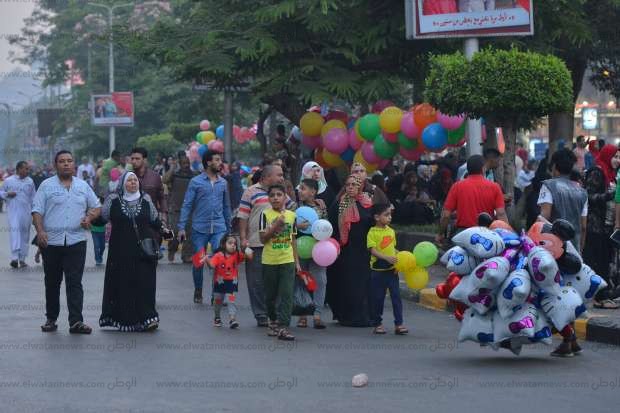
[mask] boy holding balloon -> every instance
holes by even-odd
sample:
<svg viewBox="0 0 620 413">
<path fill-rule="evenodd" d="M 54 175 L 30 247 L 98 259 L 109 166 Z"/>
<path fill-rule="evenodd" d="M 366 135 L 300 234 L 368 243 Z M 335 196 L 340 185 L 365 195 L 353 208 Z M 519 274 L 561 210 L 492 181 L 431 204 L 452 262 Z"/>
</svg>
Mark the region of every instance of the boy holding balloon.
<svg viewBox="0 0 620 413">
<path fill-rule="evenodd" d="M 395 269 L 397 262 L 396 239 L 395 231 L 389 226 L 392 218 L 391 212 L 392 208 L 390 204 L 375 204 L 373 210 L 375 225 L 369 231 L 367 237 L 367 247 L 370 251 L 371 257 L 370 265 L 371 269 L 371 292 L 372 308 L 374 319 L 374 334 L 387 334 L 382 322 L 382 318 L 386 291 L 389 290 L 393 309 L 395 328 L 395 335 L 405 335 L 409 332 L 403 325 L 403 311 L 399 288 L 399 279 Z"/>
</svg>

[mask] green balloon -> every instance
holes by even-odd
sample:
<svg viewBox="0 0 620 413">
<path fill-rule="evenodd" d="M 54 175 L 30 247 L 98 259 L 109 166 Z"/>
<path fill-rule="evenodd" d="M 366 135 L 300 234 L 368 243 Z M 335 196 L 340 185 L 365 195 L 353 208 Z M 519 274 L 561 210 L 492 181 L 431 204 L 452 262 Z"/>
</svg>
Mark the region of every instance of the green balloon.
<svg viewBox="0 0 620 413">
<path fill-rule="evenodd" d="M 382 134 L 376 136 L 374 141 L 373 148 L 376 155 L 383 159 L 389 159 L 395 156 L 398 151 L 398 144 L 386 141 Z"/>
<path fill-rule="evenodd" d="M 432 265 L 436 262 L 438 255 L 438 250 L 436 246 L 432 243 L 427 241 L 423 241 L 416 245 L 413 252 L 416 259 L 416 265 L 419 267 L 428 267 Z"/>
<path fill-rule="evenodd" d="M 317 241 L 313 237 L 309 236 L 302 236 L 297 239 L 297 247 L 299 258 L 304 259 L 308 259 L 312 258 L 312 250 Z"/>
<path fill-rule="evenodd" d="M 417 148 L 418 146 L 418 140 L 415 138 L 411 139 L 409 138 L 401 132 L 399 132 L 398 135 L 398 142 L 400 146 L 408 150 L 413 150 Z"/>
<path fill-rule="evenodd" d="M 447 141 L 448 145 L 457 145 L 461 142 L 465 135 L 466 128 L 467 122 L 463 122 L 463 124 L 457 129 L 450 131 L 448 131 L 448 139 Z"/>
<path fill-rule="evenodd" d="M 200 131 L 202 132 L 198 132 L 195 137 L 195 141 L 196 141 L 201 144 L 202 144 L 205 142 L 203 141 L 204 131 Z"/>
<path fill-rule="evenodd" d="M 379 135 L 381 131 L 380 123 L 379 119 L 379 115 L 375 114 L 368 114 L 359 119 L 359 131 L 362 137 L 363 138 L 368 141 L 373 141 L 377 135 Z"/>
</svg>

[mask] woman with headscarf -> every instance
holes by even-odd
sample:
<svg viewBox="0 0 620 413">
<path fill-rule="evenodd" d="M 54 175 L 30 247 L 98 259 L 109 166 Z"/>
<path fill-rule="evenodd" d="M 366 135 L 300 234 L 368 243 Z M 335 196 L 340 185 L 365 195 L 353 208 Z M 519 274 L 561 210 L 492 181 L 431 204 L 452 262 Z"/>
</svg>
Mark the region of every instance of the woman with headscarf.
<svg viewBox="0 0 620 413">
<path fill-rule="evenodd" d="M 334 236 L 341 246 L 341 252 L 335 263 L 327 269 L 327 301 L 332 311 L 334 317 L 342 326 L 363 327 L 371 326 L 370 279 L 370 256 L 367 247 L 367 234 L 372 225 L 371 200 L 370 196 L 363 191 L 363 183 L 359 176 L 351 175 L 346 179 L 344 192 L 332 206 L 329 212 L 329 219 L 334 229 Z"/>
<path fill-rule="evenodd" d="M 158 212 L 149 196 L 141 191 L 138 177 L 132 172 L 126 172 L 121 178 L 116 192 L 108 196 L 103 206 L 102 215 L 112 226 L 105 276 L 102 310 L 99 322 L 101 327 L 114 327 L 121 331 L 152 331 L 158 327 L 159 319 L 155 306 L 157 258 L 146 257 L 138 244 L 140 240 L 154 237 L 162 227 L 158 217 Z"/>
<path fill-rule="evenodd" d="M 366 167 L 360 163 L 352 163 L 351 170 L 351 175 L 358 176 L 363 185 L 362 191 L 372 200 L 372 205 L 381 204 L 391 204 L 387 196 L 380 188 L 368 181 L 368 177 Z M 339 195 L 339 199 L 345 191 L 345 188 L 342 189 Z"/>
<path fill-rule="evenodd" d="M 312 179 L 317 181 L 319 187 L 316 198 L 318 200 L 322 200 L 327 207 L 331 206 L 336 197 L 333 190 L 328 186 L 323 169 L 319 164 L 313 161 L 306 162 L 302 169 L 300 183 L 305 179 Z"/>
<path fill-rule="evenodd" d="M 614 199 L 616 186 L 615 184 L 616 172 L 620 164 L 620 152 L 616 145 L 604 145 L 596 159 L 596 166 L 587 171 L 585 181 L 585 186 L 588 193 L 588 209 L 586 241 L 583 252 L 583 259 L 595 272 L 605 279 L 608 284 L 607 288 L 598 292 L 594 299 L 594 306 L 598 308 L 611 309 L 616 309 L 620 306 L 612 300 L 618 297 L 610 272 L 610 264 L 615 250 L 610 237 L 614 230 L 615 218 L 615 204 Z"/>
</svg>

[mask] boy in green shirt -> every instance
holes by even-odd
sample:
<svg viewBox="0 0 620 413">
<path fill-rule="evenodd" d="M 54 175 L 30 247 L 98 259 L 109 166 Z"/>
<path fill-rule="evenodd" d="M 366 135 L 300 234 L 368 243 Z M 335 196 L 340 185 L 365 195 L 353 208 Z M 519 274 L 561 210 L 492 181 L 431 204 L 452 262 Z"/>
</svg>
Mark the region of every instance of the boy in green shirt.
<svg viewBox="0 0 620 413">
<path fill-rule="evenodd" d="M 278 339 L 290 341 L 296 339 L 288 330 L 291 318 L 293 303 L 293 291 L 296 272 L 301 270 L 297 253 L 296 240 L 297 230 L 295 224 L 296 216 L 294 212 L 285 209 L 286 191 L 283 185 L 277 184 L 269 187 L 268 195 L 271 206 L 260 214 L 259 231 L 260 240 L 264 245 L 262 256 L 263 279 L 268 317 L 270 319 L 268 336 L 278 336 Z M 276 304 L 279 300 L 279 305 L 276 312 Z"/>
</svg>

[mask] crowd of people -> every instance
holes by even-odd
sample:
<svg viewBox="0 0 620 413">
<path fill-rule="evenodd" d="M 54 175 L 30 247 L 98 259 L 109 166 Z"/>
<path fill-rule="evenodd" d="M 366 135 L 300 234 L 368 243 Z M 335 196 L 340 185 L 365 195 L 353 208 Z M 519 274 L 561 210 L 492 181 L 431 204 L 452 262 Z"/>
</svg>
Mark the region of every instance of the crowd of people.
<svg viewBox="0 0 620 413">
<path fill-rule="evenodd" d="M 372 327 L 375 334 L 385 334 L 382 318 L 384 296 L 389 290 L 394 313 L 394 333 L 406 335 L 395 269 L 396 235 L 390 224 L 438 224 L 437 242 L 442 246 L 457 232 L 476 225 L 482 212 L 525 229 L 540 216 L 552 221 L 560 217 L 574 225 L 574 242 L 588 264 L 608 282 L 609 287 L 597 294 L 594 306 L 606 309 L 618 309 L 618 251 L 612 235 L 620 226 L 620 190 L 616 191 L 620 154 L 617 145 L 588 143 L 580 137 L 573 151 L 563 147 L 537 163 L 521 144 L 515 158 L 514 188 L 500 186 L 501 153 L 492 147 L 466 159 L 464 150 L 413 162 L 396 161 L 369 177 L 365 166 L 354 162 L 344 177 L 311 161 L 300 163 L 281 143 L 256 169 L 223 162 L 222 153 L 205 152 L 200 169 L 194 169 L 183 152 L 171 157 L 159 156 L 151 163 L 145 148 L 134 148 L 124 157 L 117 151 L 93 166 L 86 157 L 76 166 L 71 153 L 64 150 L 55 155 L 53 172 L 48 166 L 30 173 L 31 165 L 22 161 L 4 178 L 0 196 L 8 206 L 12 268 L 27 266 L 31 224 L 36 228 L 34 243 L 42 254 L 46 296 L 46 320 L 42 331 L 56 331 L 59 311 L 60 283 L 65 276 L 71 333 L 89 333 L 93 330 L 82 321 L 82 278 L 85 260 L 87 231 L 91 231 L 96 265 L 103 265 L 105 245 L 108 249 L 100 326 L 129 331 L 151 331 L 160 326 L 156 307 L 156 271 L 165 243 L 171 263 L 180 247 L 182 262 L 192 263 L 193 302 L 203 304 L 205 266 L 209 267 L 206 295 L 214 309 L 214 326 L 223 327 L 222 308 L 227 307 L 229 328 L 239 328 L 236 305 L 239 266 L 244 264 L 251 309 L 258 327 L 268 327 L 268 334 L 287 341 L 295 338 L 290 329 L 295 276 L 302 271 L 309 271 L 316 280 L 312 328 L 325 329 L 324 311 L 327 305 L 341 326 Z M 297 207 L 308 207 L 332 224 L 340 252 L 334 264 L 322 268 L 311 259 L 299 259 L 295 237 L 308 226 L 295 217 Z M 297 328 L 309 327 L 307 316 L 297 319 Z"/>
</svg>

